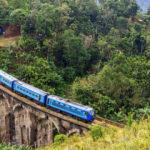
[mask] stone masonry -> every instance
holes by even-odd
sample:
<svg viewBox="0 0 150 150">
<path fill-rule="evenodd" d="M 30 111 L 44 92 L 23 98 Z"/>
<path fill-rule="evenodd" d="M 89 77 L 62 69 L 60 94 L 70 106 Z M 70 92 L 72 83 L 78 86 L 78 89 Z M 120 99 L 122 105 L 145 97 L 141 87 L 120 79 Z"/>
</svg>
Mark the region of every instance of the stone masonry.
<svg viewBox="0 0 150 150">
<path fill-rule="evenodd" d="M 0 141 L 5 142 L 16 145 L 28 145 L 32 147 L 42 147 L 46 145 L 48 145 L 52 143 L 55 135 L 58 133 L 62 133 L 70 135 L 70 134 L 75 133 L 79 133 L 83 131 L 79 126 L 75 125 L 63 120 L 40 111 L 27 105 L 22 103 L 18 100 L 17 100 L 6 93 L 0 91 Z"/>
</svg>

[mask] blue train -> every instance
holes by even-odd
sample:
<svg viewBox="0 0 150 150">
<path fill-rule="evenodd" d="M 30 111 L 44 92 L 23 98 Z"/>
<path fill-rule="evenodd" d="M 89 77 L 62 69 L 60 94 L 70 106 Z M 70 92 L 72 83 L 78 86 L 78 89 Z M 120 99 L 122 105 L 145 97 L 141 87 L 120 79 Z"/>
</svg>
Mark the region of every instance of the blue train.
<svg viewBox="0 0 150 150">
<path fill-rule="evenodd" d="M 73 102 L 71 102 L 60 97 L 54 95 L 50 95 L 50 94 L 44 91 L 30 85 L 21 81 L 14 77 L 1 70 L 0 71 L 0 84 L 1 84 L 22 95 L 29 98 L 30 99 L 43 105 L 46 107 L 48 107 L 73 116 L 83 120 L 86 121 L 91 122 L 94 120 L 95 114 L 93 108 L 86 106 Z"/>
</svg>

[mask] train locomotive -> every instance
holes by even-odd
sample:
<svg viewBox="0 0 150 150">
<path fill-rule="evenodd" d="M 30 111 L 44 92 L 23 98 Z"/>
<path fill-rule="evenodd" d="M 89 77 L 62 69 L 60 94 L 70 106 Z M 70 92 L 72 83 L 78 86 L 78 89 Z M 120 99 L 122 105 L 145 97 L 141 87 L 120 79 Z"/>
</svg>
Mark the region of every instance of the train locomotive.
<svg viewBox="0 0 150 150">
<path fill-rule="evenodd" d="M 82 120 L 85 121 L 91 122 L 93 121 L 95 117 L 95 113 L 93 109 L 93 108 L 86 106 L 73 102 L 71 102 L 58 96 L 52 95 L 51 95 L 48 93 L 33 86 L 23 82 L 12 76 L 1 70 L 0 71 L 0 84 L 1 84 L 12 90 L 17 93 L 31 100 L 43 105 L 48 108 L 51 108 L 55 110 L 72 116 Z"/>
</svg>

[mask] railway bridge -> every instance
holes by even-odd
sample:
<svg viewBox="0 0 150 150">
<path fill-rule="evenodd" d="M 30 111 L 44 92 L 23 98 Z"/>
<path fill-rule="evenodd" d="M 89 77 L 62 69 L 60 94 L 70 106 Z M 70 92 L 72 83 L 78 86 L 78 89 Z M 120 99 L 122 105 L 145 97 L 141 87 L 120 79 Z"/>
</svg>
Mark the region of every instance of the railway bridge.
<svg viewBox="0 0 150 150">
<path fill-rule="evenodd" d="M 69 135 L 76 133 L 84 133 L 91 125 L 96 124 L 106 127 L 123 128 L 124 126 L 125 125 L 100 117 L 96 117 L 94 121 L 91 123 L 86 123 L 78 120 L 69 116 L 63 114 L 59 112 L 57 112 L 36 103 L 35 102 L 15 93 L 9 89 L 1 85 L 0 86 L 0 142 L 6 142 L 15 145 L 27 145 L 33 147 L 42 147 L 49 144 L 53 143 L 54 137 L 57 133 L 61 133 Z"/>
<path fill-rule="evenodd" d="M 58 112 L 53 111 L 27 99 L 15 93 L 1 85 L 0 86 L 0 139 L 1 141 L 17 145 L 28 145 L 32 147 L 41 147 L 52 143 L 54 138 L 54 135 L 58 133 L 70 134 L 78 132 L 79 133 L 83 132 L 88 128 L 89 124 L 84 123 L 75 119 L 64 115 Z"/>
</svg>

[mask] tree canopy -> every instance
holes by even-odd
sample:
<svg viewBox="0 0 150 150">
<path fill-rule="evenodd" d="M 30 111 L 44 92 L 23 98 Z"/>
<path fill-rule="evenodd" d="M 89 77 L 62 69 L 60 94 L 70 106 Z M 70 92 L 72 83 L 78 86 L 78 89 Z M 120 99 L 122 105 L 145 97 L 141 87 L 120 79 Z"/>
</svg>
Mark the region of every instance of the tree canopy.
<svg viewBox="0 0 150 150">
<path fill-rule="evenodd" d="M 147 110 L 150 106 L 150 61 L 150 9 L 144 14 L 140 12 L 140 8 L 135 0 L 85 0 L 87 1 L 79 0 L 0 0 L 0 28 L 11 25 L 20 26 L 21 34 L 16 44 L 8 48 L 1 49 L 0 54 L 0 67 L 6 71 L 16 75 L 20 79 L 49 92 L 64 97 L 71 98 L 86 105 L 92 106 L 100 116 L 103 116 L 118 120 L 124 120 L 125 116 L 130 112 L 137 118 L 141 115 L 140 110 Z"/>
</svg>

